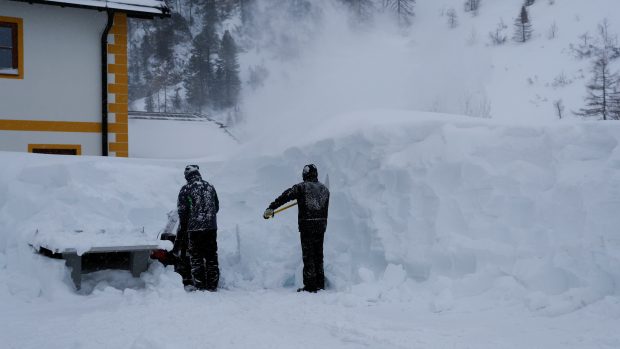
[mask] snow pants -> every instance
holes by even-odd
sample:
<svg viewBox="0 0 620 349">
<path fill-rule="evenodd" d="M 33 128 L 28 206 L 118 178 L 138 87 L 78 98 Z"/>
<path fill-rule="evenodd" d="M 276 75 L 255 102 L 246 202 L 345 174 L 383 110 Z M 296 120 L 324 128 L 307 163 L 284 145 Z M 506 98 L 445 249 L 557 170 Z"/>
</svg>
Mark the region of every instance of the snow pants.
<svg viewBox="0 0 620 349">
<path fill-rule="evenodd" d="M 194 285 L 198 289 L 204 289 L 212 291 L 216 291 L 219 280 L 219 267 L 217 251 L 217 230 L 206 230 L 202 231 L 193 231 L 189 232 L 189 238 L 188 249 L 191 268 L 191 273 Z"/>
<path fill-rule="evenodd" d="M 327 220 L 320 219 L 318 220 L 300 220 L 299 225 L 302 251 L 303 267 L 303 276 L 304 288 L 309 291 L 313 291 L 320 290 L 325 288 L 325 281 L 323 263 L 323 251 L 324 235 L 326 230 Z"/>
</svg>

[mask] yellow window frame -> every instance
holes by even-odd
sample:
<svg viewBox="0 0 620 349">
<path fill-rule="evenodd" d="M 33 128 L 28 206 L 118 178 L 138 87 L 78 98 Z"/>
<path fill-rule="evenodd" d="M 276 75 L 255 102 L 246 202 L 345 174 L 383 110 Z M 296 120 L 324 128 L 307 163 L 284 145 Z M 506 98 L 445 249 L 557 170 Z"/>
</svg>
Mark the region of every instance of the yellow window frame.
<svg viewBox="0 0 620 349">
<path fill-rule="evenodd" d="M 23 32 L 23 19 L 21 18 L 0 16 L 0 22 L 16 24 L 17 28 L 17 56 L 18 65 L 17 69 L 18 73 L 16 74 L 4 74 L 0 73 L 0 78 L 17 79 L 24 79 L 24 55 Z"/>
</svg>

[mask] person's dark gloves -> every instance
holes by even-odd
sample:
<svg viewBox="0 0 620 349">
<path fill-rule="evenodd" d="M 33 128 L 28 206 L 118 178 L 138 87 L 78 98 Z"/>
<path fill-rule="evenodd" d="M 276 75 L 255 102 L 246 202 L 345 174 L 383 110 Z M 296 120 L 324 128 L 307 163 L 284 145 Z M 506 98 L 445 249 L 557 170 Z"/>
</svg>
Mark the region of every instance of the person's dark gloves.
<svg viewBox="0 0 620 349">
<path fill-rule="evenodd" d="M 187 232 L 184 226 L 181 226 L 177 233 L 175 241 L 173 245 L 172 254 L 173 254 L 180 257 L 184 256 L 187 248 Z"/>
<path fill-rule="evenodd" d="M 268 219 L 273 217 L 274 215 L 274 210 L 269 208 L 267 208 L 264 213 L 263 216 L 264 219 Z"/>
</svg>

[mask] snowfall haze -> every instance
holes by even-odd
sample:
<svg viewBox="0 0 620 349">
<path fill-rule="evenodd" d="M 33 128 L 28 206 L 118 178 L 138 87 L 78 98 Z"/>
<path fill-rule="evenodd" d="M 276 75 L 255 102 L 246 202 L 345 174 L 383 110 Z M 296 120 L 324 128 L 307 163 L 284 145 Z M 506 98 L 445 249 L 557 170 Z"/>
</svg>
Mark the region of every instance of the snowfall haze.
<svg viewBox="0 0 620 349">
<path fill-rule="evenodd" d="M 258 0 L 251 35 L 241 33 L 238 13 L 225 21 L 219 31 L 229 30 L 238 42 L 241 85 L 238 120 L 228 128 L 235 139 L 211 123 L 130 119 L 130 158 L 68 157 L 0 152 L 0 205 L 0 346 L 11 348 L 205 348 L 620 348 L 620 215 L 620 123 L 581 119 L 572 112 L 583 108 L 593 61 L 575 57 L 570 48 L 585 31 L 593 35 L 606 17 L 613 33 L 620 33 L 620 3 L 616 0 L 536 0 L 528 9 L 533 28 L 532 39 L 522 44 L 511 39 L 523 0 L 482 0 L 477 14 L 463 11 L 464 0 L 417 0 L 410 26 L 397 26 L 391 13 L 379 11 L 361 23 L 341 1 L 313 0 L 306 16 L 294 16 L 284 0 Z M 82 290 L 75 292 L 65 263 L 32 253 L 37 246 L 75 247 L 81 252 L 106 241 L 131 244 L 142 241 L 171 246 L 157 239 L 184 183 L 183 169 L 188 163 L 199 164 L 204 179 L 215 186 L 220 202 L 218 239 L 221 282 L 217 293 L 186 292 L 173 269 L 154 262 L 138 279 L 123 271 L 104 271 L 84 275 Z M 313 295 L 294 292 L 302 283 L 302 264 L 295 208 L 264 221 L 262 212 L 281 191 L 300 181 L 303 166 L 316 163 L 321 182 L 329 176 L 330 208 L 325 243 L 325 273 L 329 289 Z M 502 19 L 506 26 L 507 43 L 493 46 L 489 35 Z M 559 121 L 554 102 L 562 100 L 565 117 Z M 259 82 L 250 83 L 253 68 L 264 72 Z M 213 118 L 225 122 L 229 115 L 209 110 Z M 453 29 L 448 18 L 452 8 L 458 16 Z M 187 46 L 178 45 L 177 54 L 188 54 Z M 146 100 L 139 98 L 133 107 L 143 108 Z"/>
</svg>

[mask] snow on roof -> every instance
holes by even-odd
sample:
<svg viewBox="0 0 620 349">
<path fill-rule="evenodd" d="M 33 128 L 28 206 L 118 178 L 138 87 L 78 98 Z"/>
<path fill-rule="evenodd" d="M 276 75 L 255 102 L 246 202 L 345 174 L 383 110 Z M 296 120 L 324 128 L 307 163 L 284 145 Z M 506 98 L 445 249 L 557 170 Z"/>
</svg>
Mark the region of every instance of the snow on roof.
<svg viewBox="0 0 620 349">
<path fill-rule="evenodd" d="M 129 13 L 151 15 L 168 15 L 170 11 L 165 1 L 161 0 L 39 0 L 37 1 L 27 1 L 37 3 L 55 5 L 60 5 L 70 7 L 81 7 L 97 9 L 111 9 Z M 15 0 L 18 1 L 26 1 L 24 0 Z"/>
</svg>

